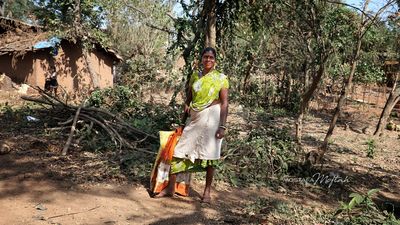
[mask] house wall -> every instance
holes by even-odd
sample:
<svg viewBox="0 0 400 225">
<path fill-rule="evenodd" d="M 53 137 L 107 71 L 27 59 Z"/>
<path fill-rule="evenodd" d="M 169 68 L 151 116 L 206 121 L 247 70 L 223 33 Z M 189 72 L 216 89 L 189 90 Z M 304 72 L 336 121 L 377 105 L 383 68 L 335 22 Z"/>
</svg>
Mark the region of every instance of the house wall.
<svg viewBox="0 0 400 225">
<path fill-rule="evenodd" d="M 113 70 L 112 72 L 113 64 L 113 60 L 104 52 L 106 51 L 94 49 L 90 54 L 90 57 L 91 65 L 93 69 L 99 76 L 99 87 L 101 88 L 108 87 L 112 87 L 113 85 Z"/>
<path fill-rule="evenodd" d="M 31 52 L 29 52 L 22 56 L 13 58 L 13 55 L 0 55 L 0 74 L 4 73 L 11 78 L 13 82 L 18 83 L 28 83 L 35 86 L 39 84 L 34 74 L 34 62 L 38 55 Z"/>
<path fill-rule="evenodd" d="M 27 83 L 34 86 L 38 86 L 44 88 L 45 79 L 49 74 L 49 69 L 51 65 L 55 65 L 57 74 L 57 78 L 60 88 L 63 89 L 69 93 L 80 92 L 86 90 L 93 89 L 92 84 L 92 80 L 88 69 L 86 65 L 82 54 L 82 50 L 78 45 L 63 41 L 56 57 L 52 57 L 47 49 L 28 53 L 27 53 L 22 57 L 18 57 L 14 67 L 12 67 L 12 55 L 4 55 L 0 56 L 0 73 L 4 73 L 17 83 Z M 112 72 L 113 60 L 109 55 L 102 50 L 94 50 L 89 53 L 89 58 L 90 64 L 93 70 L 98 76 L 99 88 L 113 87 L 113 76 Z"/>
<path fill-rule="evenodd" d="M 55 58 L 55 64 L 57 73 L 57 77 L 60 86 L 69 91 L 80 91 L 91 88 L 91 82 L 90 75 L 84 65 L 84 62 L 82 54 L 82 49 L 76 45 L 66 42 L 62 42 L 62 48 L 60 48 L 58 54 Z"/>
</svg>

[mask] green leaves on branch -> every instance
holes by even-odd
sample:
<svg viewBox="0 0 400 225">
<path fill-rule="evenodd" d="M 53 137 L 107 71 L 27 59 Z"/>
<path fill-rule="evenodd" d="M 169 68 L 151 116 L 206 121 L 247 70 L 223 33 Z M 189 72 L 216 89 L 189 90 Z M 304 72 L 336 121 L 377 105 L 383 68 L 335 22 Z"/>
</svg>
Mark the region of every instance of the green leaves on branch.
<svg viewBox="0 0 400 225">
<path fill-rule="evenodd" d="M 130 122 L 133 126 L 153 135 L 157 136 L 158 131 L 163 130 L 170 130 L 172 124 L 179 124 L 179 112 L 181 111 L 169 106 L 157 104 L 147 103 L 143 102 L 138 91 L 126 86 L 115 86 L 117 87 L 94 91 L 89 98 L 89 103 L 91 106 L 104 108 Z"/>
<path fill-rule="evenodd" d="M 289 164 L 293 161 L 296 154 L 295 144 L 290 135 L 288 128 L 278 129 L 268 126 L 269 122 L 265 121 L 265 123 L 260 124 L 249 131 L 244 131 L 239 129 L 231 128 L 228 131 L 226 152 L 223 153 L 223 158 L 218 179 L 225 179 L 234 185 L 244 186 L 252 184 L 259 185 L 268 185 L 271 181 L 270 177 L 280 177 L 287 173 Z M 259 117 L 264 119 L 270 121 L 272 114 L 266 112 L 260 108 L 260 112 L 251 112 L 252 117 Z"/>
<path fill-rule="evenodd" d="M 399 224 L 400 221 L 396 219 L 392 212 L 391 214 L 385 210 L 382 212 L 372 200 L 372 196 L 380 191 L 379 189 L 370 189 L 366 194 L 352 193 L 348 196 L 352 199 L 348 203 L 340 202 L 341 206 L 336 212 L 333 219 L 335 222 L 339 222 L 345 224 L 381 224 L 392 225 Z"/>
</svg>

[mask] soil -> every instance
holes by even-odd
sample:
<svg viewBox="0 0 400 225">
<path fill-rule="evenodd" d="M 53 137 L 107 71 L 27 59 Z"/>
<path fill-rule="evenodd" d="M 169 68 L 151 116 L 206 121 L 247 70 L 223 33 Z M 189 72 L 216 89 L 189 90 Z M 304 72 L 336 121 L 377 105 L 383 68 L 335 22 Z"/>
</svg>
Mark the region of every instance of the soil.
<svg viewBox="0 0 400 225">
<path fill-rule="evenodd" d="M 348 195 L 353 192 L 365 193 L 374 187 L 381 190 L 374 198 L 380 206 L 394 209 L 396 215 L 400 216 L 400 145 L 399 132 L 385 130 L 382 136 L 374 137 L 372 133 L 381 109 L 379 105 L 357 104 L 349 102 L 334 132 L 331 148 L 326 156 L 324 164 L 318 166 L 319 174 L 311 174 L 314 178 L 326 176 L 341 178 L 330 184 L 318 182 L 313 185 L 305 185 L 288 178 L 278 186 L 265 188 L 253 187 L 242 188 L 232 187 L 222 182 L 215 182 L 212 194 L 212 204 L 199 203 L 204 183 L 201 179 L 194 180 L 190 197 L 180 197 L 156 199 L 148 197 L 148 179 L 130 179 L 128 174 L 114 173 L 107 154 L 94 154 L 90 152 L 71 150 L 67 157 L 60 154 L 67 137 L 56 137 L 43 134 L 43 127 L 25 126 L 24 130 L 19 129 L 23 119 L 11 120 L 0 113 L 0 225 L 39 224 L 148 224 L 246 224 L 251 223 L 252 216 L 245 209 L 260 197 L 274 201 L 293 202 L 318 211 L 331 211 L 339 206 L 339 201 L 349 201 Z M 317 150 L 328 128 L 331 112 L 325 104 L 323 110 L 318 103 L 305 119 L 304 136 L 305 151 Z M 243 109 L 239 106 L 231 107 L 232 115 L 229 120 L 246 121 L 246 114 L 234 109 Z M 367 157 L 367 142 L 373 140 L 375 144 L 374 158 Z M 276 118 L 277 124 L 285 124 L 294 128 L 294 118 Z M 281 224 L 267 218 L 263 224 Z"/>
</svg>

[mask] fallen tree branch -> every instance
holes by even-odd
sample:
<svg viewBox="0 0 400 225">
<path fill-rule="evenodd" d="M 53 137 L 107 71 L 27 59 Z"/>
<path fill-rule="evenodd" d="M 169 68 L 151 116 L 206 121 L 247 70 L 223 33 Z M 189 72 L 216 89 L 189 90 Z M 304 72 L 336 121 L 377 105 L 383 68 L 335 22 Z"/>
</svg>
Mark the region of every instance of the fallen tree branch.
<svg viewBox="0 0 400 225">
<path fill-rule="evenodd" d="M 136 128 L 135 128 L 116 115 L 104 109 L 97 108 L 91 107 L 83 109 L 86 110 L 103 113 L 111 117 L 116 120 L 123 125 L 127 127 L 136 133 L 144 135 L 152 138 L 157 139 L 157 137 L 153 135 L 151 135 Z"/>
<path fill-rule="evenodd" d="M 51 131 L 57 131 L 67 129 L 71 129 L 71 126 L 64 126 L 66 127 L 62 126 L 64 127 L 58 127 L 46 128 L 46 130 Z"/>
<path fill-rule="evenodd" d="M 72 141 L 73 136 L 76 128 L 76 124 L 79 116 L 79 114 L 85 101 L 84 101 L 78 109 L 73 120 L 73 123 L 71 127 L 70 134 L 66 143 L 63 149 L 62 154 L 64 156 L 66 155 L 69 147 Z"/>
<path fill-rule="evenodd" d="M 83 135 L 81 136 L 76 140 L 75 145 L 78 146 L 79 146 L 80 142 L 85 136 Z M 90 133 L 92 129 L 94 124 L 93 121 L 90 121 L 90 124 L 88 128 L 87 133 Z"/>
<path fill-rule="evenodd" d="M 81 114 L 81 118 L 82 117 L 94 122 L 94 123 L 98 125 L 106 131 L 109 135 L 112 140 L 117 147 L 118 143 L 112 130 L 111 130 L 103 123 L 96 119 L 90 116 L 85 114 Z"/>
<path fill-rule="evenodd" d="M 111 140 L 115 146 L 119 148 L 121 153 L 124 148 L 146 153 L 155 154 L 157 153 L 145 148 L 140 148 L 139 145 L 144 146 L 148 143 L 157 142 L 158 138 L 139 129 L 134 127 L 118 116 L 105 109 L 90 107 L 85 107 L 85 101 L 79 106 L 71 105 L 63 102 L 55 96 L 49 94 L 38 87 L 35 88 L 41 96 L 37 97 L 23 96 L 23 99 L 52 107 L 51 112 L 56 113 L 59 127 L 49 128 L 45 128 L 48 130 L 57 130 L 61 131 L 70 128 L 67 141 L 62 151 L 61 155 L 66 155 L 72 143 L 74 138 L 77 134 L 77 125 L 78 121 L 82 120 L 83 124 L 90 124 L 88 131 L 95 129 L 94 126 L 100 127 Z M 73 146 L 77 147 L 86 135 L 78 136 Z M 86 128 L 78 128 L 82 130 Z"/>
<path fill-rule="evenodd" d="M 63 122 L 58 122 L 57 124 L 61 126 L 67 125 L 68 124 L 74 121 L 72 120 L 74 119 L 72 116 L 71 118 Z"/>
<path fill-rule="evenodd" d="M 74 215 L 82 213 L 91 211 L 96 209 L 100 207 L 101 206 L 96 206 L 96 207 L 89 209 L 85 211 L 78 212 L 72 213 L 64 214 L 53 216 L 47 218 L 47 220 L 60 217 Z"/>
</svg>

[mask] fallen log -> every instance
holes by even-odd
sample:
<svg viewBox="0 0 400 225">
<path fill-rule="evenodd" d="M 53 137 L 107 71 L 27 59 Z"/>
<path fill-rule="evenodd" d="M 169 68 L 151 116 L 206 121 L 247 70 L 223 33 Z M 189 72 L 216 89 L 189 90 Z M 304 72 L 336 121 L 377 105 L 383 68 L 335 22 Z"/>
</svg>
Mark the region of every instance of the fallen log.
<svg viewBox="0 0 400 225">
<path fill-rule="evenodd" d="M 95 126 L 100 127 L 108 136 L 116 147 L 120 149 L 120 151 L 125 148 L 147 153 L 155 154 L 155 152 L 142 148 L 136 146 L 144 141 L 151 142 L 157 141 L 157 137 L 132 126 L 121 118 L 105 109 L 98 108 L 87 106 L 86 101 L 84 101 L 78 106 L 69 104 L 46 92 L 39 87 L 35 87 L 41 97 L 22 96 L 22 99 L 44 105 L 51 106 L 53 112 L 58 112 L 57 117 L 64 120 L 63 122 L 57 122 L 58 126 L 55 130 L 63 131 L 62 127 L 66 126 L 70 128 L 70 131 L 65 145 L 62 151 L 62 155 L 66 155 L 71 144 L 76 147 L 83 137 L 77 137 L 77 122 L 82 123 L 87 126 L 90 124 L 90 131 Z M 73 144 L 73 139 L 76 138 L 75 144 Z M 126 138 L 129 137 L 128 139 L 135 139 L 128 141 Z"/>
</svg>

